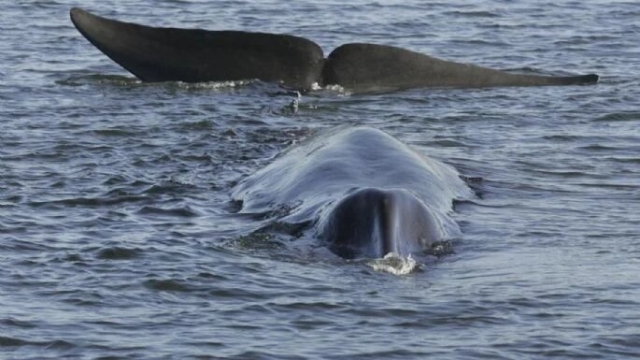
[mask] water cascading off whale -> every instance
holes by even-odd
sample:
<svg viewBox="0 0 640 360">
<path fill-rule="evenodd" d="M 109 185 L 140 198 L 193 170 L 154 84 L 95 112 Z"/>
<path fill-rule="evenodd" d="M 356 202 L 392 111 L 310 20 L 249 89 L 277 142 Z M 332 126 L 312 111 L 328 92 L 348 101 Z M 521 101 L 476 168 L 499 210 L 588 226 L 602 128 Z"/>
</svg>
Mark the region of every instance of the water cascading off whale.
<svg viewBox="0 0 640 360">
<path fill-rule="evenodd" d="M 150 82 L 173 81 L 193 82 L 250 80 L 254 79 L 281 84 L 286 87 L 301 90 L 310 90 L 316 84 L 321 86 L 338 85 L 351 92 L 366 92 L 428 87 L 476 88 L 502 86 L 533 86 L 590 84 L 598 82 L 598 76 L 594 74 L 575 76 L 546 76 L 515 74 L 468 64 L 442 60 L 419 53 L 392 46 L 361 43 L 346 44 L 334 49 L 325 59 L 322 50 L 315 42 L 297 36 L 243 31 L 209 31 L 205 30 L 151 27 L 103 18 L 74 7 L 70 12 L 71 20 L 80 33 L 105 54 L 141 80 Z"/>
<path fill-rule="evenodd" d="M 337 129 L 318 135 L 300 145 L 292 147 L 267 166 L 241 181 L 233 190 L 232 199 L 242 202 L 241 213 L 267 213 L 282 207 L 291 209 L 277 221 L 284 223 L 311 223 L 316 237 L 334 253 L 345 258 L 379 258 L 391 253 L 405 256 L 427 252 L 436 243 L 459 236 L 459 228 L 451 216 L 453 199 L 471 196 L 471 191 L 452 167 L 418 153 L 384 132 L 373 128 L 357 127 L 348 129 Z"/>
</svg>

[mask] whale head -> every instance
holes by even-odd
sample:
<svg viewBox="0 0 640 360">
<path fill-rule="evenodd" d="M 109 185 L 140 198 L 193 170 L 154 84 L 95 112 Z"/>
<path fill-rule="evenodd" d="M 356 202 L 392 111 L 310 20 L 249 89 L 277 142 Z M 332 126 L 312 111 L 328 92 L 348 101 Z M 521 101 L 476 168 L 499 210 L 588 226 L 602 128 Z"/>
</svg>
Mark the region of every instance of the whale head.
<svg viewBox="0 0 640 360">
<path fill-rule="evenodd" d="M 363 188 L 348 195 L 340 201 L 321 219 L 319 228 L 320 236 L 332 252 L 344 258 L 350 259 L 357 258 L 380 258 L 391 252 L 404 256 L 414 253 L 423 252 L 431 247 L 434 242 L 442 240 L 443 234 L 440 223 L 426 204 L 408 191 L 403 189 L 393 189 Z"/>
</svg>

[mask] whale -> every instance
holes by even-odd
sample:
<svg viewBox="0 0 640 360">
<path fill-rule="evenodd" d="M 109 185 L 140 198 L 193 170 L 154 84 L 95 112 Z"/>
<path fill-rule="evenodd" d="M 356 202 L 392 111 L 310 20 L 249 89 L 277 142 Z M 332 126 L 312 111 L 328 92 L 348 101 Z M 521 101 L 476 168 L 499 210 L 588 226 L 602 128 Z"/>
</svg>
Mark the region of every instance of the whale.
<svg viewBox="0 0 640 360">
<path fill-rule="evenodd" d="M 293 35 L 240 31 L 216 31 L 162 27 L 154 27 L 104 18 L 78 8 L 71 8 L 70 13 L 71 21 L 80 33 L 93 45 L 118 64 L 141 80 L 147 82 L 181 81 L 190 83 L 195 82 L 255 80 L 278 84 L 286 88 L 303 91 L 335 85 L 353 93 L 381 92 L 417 88 L 477 88 L 509 86 L 581 85 L 598 83 L 599 76 L 595 74 L 568 76 L 547 76 L 527 74 L 518 74 L 479 66 L 440 59 L 424 54 L 389 45 L 361 43 L 350 43 L 342 45 L 335 49 L 325 58 L 321 47 L 311 40 Z"/>
<path fill-rule="evenodd" d="M 453 200 L 472 197 L 473 193 L 454 168 L 418 152 L 385 132 L 371 127 L 340 127 L 324 131 L 288 149 L 265 167 L 239 181 L 232 191 L 231 198 L 241 204 L 239 212 L 246 214 L 278 214 L 277 222 L 288 225 L 305 224 L 321 246 L 326 246 L 333 254 L 346 259 L 381 258 L 390 253 L 406 257 L 410 255 L 429 255 L 434 245 L 460 237 L 460 230 L 452 215 Z"/>
</svg>

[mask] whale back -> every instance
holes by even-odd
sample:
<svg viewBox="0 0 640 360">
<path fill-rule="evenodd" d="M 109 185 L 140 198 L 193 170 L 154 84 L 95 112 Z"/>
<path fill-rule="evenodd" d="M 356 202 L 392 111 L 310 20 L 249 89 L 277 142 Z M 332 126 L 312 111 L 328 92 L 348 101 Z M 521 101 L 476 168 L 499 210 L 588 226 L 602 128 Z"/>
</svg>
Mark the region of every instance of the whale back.
<svg viewBox="0 0 640 360">
<path fill-rule="evenodd" d="M 287 35 L 237 31 L 208 31 L 196 29 L 184 29 L 151 27 L 103 18 L 74 7 L 70 14 L 73 24 L 90 42 L 113 60 L 142 80 L 150 82 L 169 81 L 199 82 L 204 81 L 228 81 L 258 79 L 263 81 L 280 83 L 295 88 L 310 88 L 313 83 L 317 82 L 324 60 L 321 48 L 313 42 L 303 38 Z"/>
<path fill-rule="evenodd" d="M 239 182 L 232 192 L 232 199 L 242 202 L 242 213 L 266 213 L 281 205 L 289 211 L 280 221 L 290 223 L 301 223 L 311 221 L 316 224 L 317 235 L 327 243 L 333 243 L 336 237 L 330 234 L 329 228 L 349 228 L 342 225 L 326 227 L 328 223 L 337 224 L 334 219 L 348 219 L 348 214 L 382 224 L 390 224 L 389 229 L 406 229 L 395 236 L 386 236 L 386 239 L 399 239 L 411 229 L 416 229 L 417 235 L 412 238 L 426 240 L 413 242 L 390 241 L 387 248 L 405 253 L 439 239 L 454 237 L 460 230 L 450 216 L 453 199 L 470 195 L 470 191 L 455 169 L 438 161 L 419 154 L 404 144 L 380 130 L 364 127 L 334 129 L 320 134 L 288 150 L 267 166 Z M 350 205 L 342 207 L 344 211 L 336 210 L 336 205 L 361 192 L 373 194 L 359 206 Z M 389 207 L 377 207 L 385 211 L 377 213 L 366 212 L 361 209 L 378 206 L 385 197 L 392 200 Z M 374 247 L 369 250 L 353 254 L 379 255 L 386 248 Z M 403 226 L 420 220 L 424 223 L 437 224 L 425 228 L 418 226 Z M 373 240 L 365 236 L 352 240 L 355 242 Z"/>
</svg>

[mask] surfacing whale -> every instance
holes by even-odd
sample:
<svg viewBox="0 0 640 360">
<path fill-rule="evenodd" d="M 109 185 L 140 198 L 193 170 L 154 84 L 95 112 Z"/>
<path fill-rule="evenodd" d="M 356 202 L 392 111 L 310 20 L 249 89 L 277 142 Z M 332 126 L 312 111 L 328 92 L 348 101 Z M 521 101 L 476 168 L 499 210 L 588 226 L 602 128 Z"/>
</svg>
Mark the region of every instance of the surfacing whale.
<svg viewBox="0 0 640 360">
<path fill-rule="evenodd" d="M 243 31 L 209 31 L 205 30 L 152 27 L 103 18 L 73 7 L 70 12 L 71 20 L 80 33 L 105 54 L 141 80 L 150 82 L 173 81 L 196 82 L 249 80 L 254 79 L 281 84 L 286 87 L 301 90 L 311 90 L 314 84 L 321 86 L 338 85 L 350 92 L 386 91 L 425 87 L 442 87 L 475 88 L 501 86 L 532 86 L 589 84 L 598 82 L 598 75 L 593 74 L 577 76 L 544 76 L 515 74 L 468 64 L 442 60 L 419 53 L 391 46 L 359 43 L 346 44 L 337 48 L 325 59 L 321 48 L 314 42 L 297 36 Z"/>
<path fill-rule="evenodd" d="M 459 236 L 459 228 L 451 216 L 453 199 L 471 197 L 471 191 L 453 168 L 416 152 L 404 144 L 382 131 L 366 127 L 347 128 L 341 127 L 316 136 L 286 151 L 269 165 L 241 181 L 232 192 L 232 199 L 242 202 L 241 213 L 267 213 L 279 209 L 287 209 L 279 222 L 289 224 L 313 223 L 314 235 L 335 254 L 344 258 L 381 258 L 390 252 L 406 257 L 411 254 L 418 255 L 429 251 L 433 244 Z"/>
</svg>

